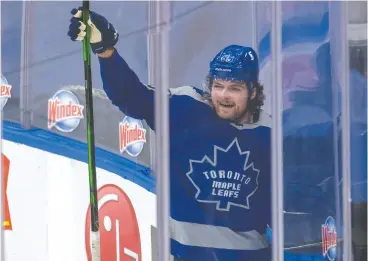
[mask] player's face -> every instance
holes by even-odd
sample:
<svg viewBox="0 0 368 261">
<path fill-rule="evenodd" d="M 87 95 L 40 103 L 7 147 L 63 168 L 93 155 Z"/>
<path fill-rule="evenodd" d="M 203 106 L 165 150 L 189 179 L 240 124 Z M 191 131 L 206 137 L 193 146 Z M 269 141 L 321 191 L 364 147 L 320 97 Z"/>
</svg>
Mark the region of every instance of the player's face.
<svg viewBox="0 0 368 261">
<path fill-rule="evenodd" d="M 248 89 L 245 84 L 235 82 L 219 80 L 214 80 L 212 87 L 211 98 L 212 96 L 212 102 L 218 116 L 221 118 L 240 123 L 243 119 L 245 117 L 245 113 L 247 106 L 249 95 Z M 253 93 L 251 98 L 254 98 L 255 93 Z"/>
</svg>

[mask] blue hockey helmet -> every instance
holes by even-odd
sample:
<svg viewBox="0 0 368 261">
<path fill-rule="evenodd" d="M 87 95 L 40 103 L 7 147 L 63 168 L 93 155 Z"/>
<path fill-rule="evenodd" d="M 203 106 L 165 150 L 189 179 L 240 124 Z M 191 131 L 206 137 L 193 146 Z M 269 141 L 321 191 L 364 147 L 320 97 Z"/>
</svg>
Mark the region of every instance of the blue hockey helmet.
<svg viewBox="0 0 368 261">
<path fill-rule="evenodd" d="M 229 45 L 220 51 L 214 58 L 210 63 L 210 70 L 208 76 L 214 79 L 219 79 L 231 81 L 239 81 L 248 83 L 249 88 L 253 83 L 258 82 L 259 67 L 257 53 L 250 47 L 235 45 Z"/>
</svg>

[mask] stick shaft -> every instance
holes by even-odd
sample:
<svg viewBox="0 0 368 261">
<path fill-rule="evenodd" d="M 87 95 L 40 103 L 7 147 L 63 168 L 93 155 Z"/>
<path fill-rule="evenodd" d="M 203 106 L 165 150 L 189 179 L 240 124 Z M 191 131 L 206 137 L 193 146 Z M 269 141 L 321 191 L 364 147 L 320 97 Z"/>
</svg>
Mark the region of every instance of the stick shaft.
<svg viewBox="0 0 368 261">
<path fill-rule="evenodd" d="M 99 229 L 98 214 L 97 183 L 96 178 L 95 151 L 94 128 L 93 105 L 92 87 L 91 66 L 90 41 L 90 27 L 88 26 L 89 12 L 89 1 L 83 1 L 83 21 L 86 25 L 86 35 L 83 41 L 83 55 L 84 61 L 85 83 L 86 107 L 87 136 L 88 156 L 89 185 L 90 189 L 91 220 L 91 230 L 96 233 Z"/>
</svg>

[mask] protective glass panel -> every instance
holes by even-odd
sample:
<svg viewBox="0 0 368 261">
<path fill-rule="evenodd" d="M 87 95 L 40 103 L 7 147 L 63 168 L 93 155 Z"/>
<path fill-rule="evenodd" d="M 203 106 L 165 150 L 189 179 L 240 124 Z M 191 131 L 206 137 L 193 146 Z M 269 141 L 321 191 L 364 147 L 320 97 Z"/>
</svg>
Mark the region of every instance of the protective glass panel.
<svg viewBox="0 0 368 261">
<path fill-rule="evenodd" d="M 2 36 L 1 45 L 1 51 L 2 55 L 1 60 L 2 64 L 1 87 L 1 106 L 3 108 L 3 115 L 5 120 L 20 122 L 20 86 L 23 82 L 22 81 L 23 76 L 20 65 L 22 61 L 21 54 L 21 37 L 23 28 L 22 25 L 23 2 L 12 1 L 14 2 L 10 2 L 2 3 L 1 16 L 1 32 Z"/>
<path fill-rule="evenodd" d="M 271 260 L 271 253 L 266 235 L 267 227 L 271 224 L 270 185 L 270 116 L 263 110 L 270 101 L 269 97 L 263 102 L 263 94 L 269 91 L 270 86 L 264 84 L 263 79 L 258 84 L 258 58 L 254 46 L 255 39 L 254 2 L 179 2 L 173 1 L 172 6 L 172 14 L 170 34 L 170 109 L 170 183 L 171 187 L 170 204 L 171 253 L 175 260 Z"/>
<path fill-rule="evenodd" d="M 327 258 L 333 260 L 341 258 L 341 244 L 339 244 L 342 233 L 339 214 L 341 207 L 339 182 L 341 171 L 338 123 L 339 105 L 338 101 L 339 87 L 334 81 L 331 69 L 330 38 L 332 15 L 329 11 L 329 2 L 282 2 L 282 72 L 283 110 L 283 150 L 284 160 L 283 164 L 284 186 L 284 236 L 285 260 L 323 260 Z"/>
<path fill-rule="evenodd" d="M 32 118 L 31 125 L 40 128 L 81 141 L 86 143 L 86 116 L 84 82 L 84 69 L 81 43 L 72 42 L 67 34 L 69 29 L 65 24 L 65 19 L 73 8 L 77 8 L 82 4 L 77 2 L 43 2 L 26 2 L 27 22 L 33 25 L 28 28 L 24 41 L 27 57 L 27 73 L 29 77 L 26 88 L 30 89 L 27 96 L 29 110 L 32 111 Z M 142 128 L 146 130 L 145 145 L 139 144 L 134 145 L 134 135 L 125 127 L 130 121 L 109 99 L 104 91 L 100 73 L 100 67 L 97 57 L 92 55 L 92 78 L 94 110 L 95 140 L 97 146 L 149 167 L 150 161 L 150 132 L 147 124 L 143 121 L 139 122 Z M 97 2 L 93 1 L 90 6 L 100 14 L 109 16 L 109 21 L 119 27 L 119 40 L 116 46 L 122 49 L 124 56 L 141 80 L 146 83 L 148 77 L 147 66 L 147 46 L 146 33 L 148 24 L 147 9 L 147 2 Z M 69 95 L 84 108 L 77 110 L 70 118 L 70 113 L 62 100 L 63 93 L 71 94 Z M 50 10 L 59 10 L 53 13 L 53 18 L 48 23 L 44 22 L 44 13 L 50 13 Z M 57 105 L 56 98 L 61 99 L 61 104 Z M 134 22 L 132 23 L 131 16 L 134 12 Z"/>
<path fill-rule="evenodd" d="M 185 85 L 193 85 L 201 89 L 204 81 L 204 75 L 207 73 L 210 60 L 224 47 L 231 44 L 238 44 L 248 46 L 252 45 L 253 32 L 252 9 L 252 3 L 232 2 L 227 3 L 197 2 L 184 2 L 176 1 L 172 3 L 172 19 L 170 35 L 170 59 L 170 72 L 171 86 L 175 87 Z M 226 20 L 218 19 L 221 17 Z"/>
<path fill-rule="evenodd" d="M 1 101 L 5 118 L 2 145 L 2 161 L 5 167 L 1 178 L 5 192 L 1 191 L 5 198 L 2 206 L 4 213 L 5 257 L 1 260 L 92 260 L 91 239 L 91 201 L 99 209 L 101 260 L 155 260 L 152 239 L 156 230 L 155 192 L 155 181 L 151 174 L 151 142 L 149 126 L 153 124 L 153 117 L 147 118 L 138 112 L 144 111 L 153 113 L 153 102 L 143 103 L 140 93 L 127 97 L 126 86 L 136 92 L 136 75 L 143 82 L 148 82 L 148 61 L 147 38 L 148 25 L 147 2 L 90 1 L 90 9 L 106 18 L 109 24 L 100 17 L 91 18 L 104 36 L 112 41 L 116 35 L 111 26 L 115 26 L 120 39 L 115 46 L 134 73 L 119 58 L 117 54 L 103 65 L 95 54 L 91 53 L 96 159 L 97 184 L 90 185 L 87 145 L 85 82 L 82 43 L 69 39 L 68 31 L 73 30 L 75 37 L 77 28 L 73 26 L 71 10 L 82 5 L 82 1 L 69 2 L 63 1 L 1 1 L 1 74 Z M 95 34 L 92 38 L 98 42 L 102 38 Z M 97 199 L 89 193 L 97 189 Z M 138 85 L 142 89 L 150 91 L 146 85 Z M 107 78 L 102 72 L 112 73 Z"/>
<path fill-rule="evenodd" d="M 265 85 L 264 91 L 267 102 L 266 101 L 264 105 L 264 109 L 267 113 L 271 115 L 272 107 L 271 100 L 272 86 L 271 63 L 271 54 L 270 56 L 271 48 L 271 2 L 262 1 L 262 2 L 253 2 L 253 9 L 255 22 L 254 23 L 254 47 L 258 52 L 260 68 L 259 71 L 260 77 L 260 81 Z"/>
<path fill-rule="evenodd" d="M 0 75 L 1 79 L 0 100 L 0 115 L 1 162 L 0 166 L 1 180 L 1 216 L 1 251 L 0 256 L 1 260 L 20 259 L 36 260 L 41 259 L 48 259 L 46 250 L 48 229 L 47 214 L 47 174 L 46 169 L 47 161 L 43 154 L 29 147 L 25 147 L 17 137 L 23 109 L 21 105 L 23 97 L 22 87 L 26 85 L 25 80 L 27 76 L 24 69 L 25 56 L 24 58 L 22 37 L 25 29 L 23 25 L 24 9 L 24 3 L 20 1 L 4 1 L 0 3 L 1 29 L 1 58 Z M 38 237 L 35 241 L 35 235 L 45 235 Z M 23 219 L 26 214 L 30 218 Z M 28 213 L 38 213 L 32 216 Z M 34 241 L 33 245 L 28 243 Z"/>
<path fill-rule="evenodd" d="M 271 212 L 271 90 L 276 84 L 272 82 L 271 29 L 272 21 L 271 2 L 172 2 L 163 9 L 152 8 L 152 3 L 142 2 L 91 1 L 91 10 L 105 17 L 110 24 L 101 27 L 110 34 L 112 25 L 120 36 L 111 59 L 103 60 L 92 54 L 92 72 L 95 134 L 100 208 L 101 257 L 107 259 L 157 260 L 156 249 L 163 249 L 160 236 L 170 227 L 171 245 L 170 253 L 173 260 L 270 260 Z M 80 6 L 80 2 L 11 1 L 2 3 L 1 18 L 2 52 L 1 104 L 4 114 L 5 135 L 3 161 L 12 172 L 6 172 L 4 183 L 9 178 L 10 196 L 6 195 L 5 224 L 8 255 L 30 260 L 49 260 L 61 257 L 66 260 L 91 260 L 87 165 L 80 165 L 86 158 L 86 130 L 83 56 L 81 43 L 71 41 L 67 35 L 71 9 Z M 352 249 L 354 261 L 366 260 L 367 147 L 367 71 L 366 62 L 367 34 L 367 14 L 359 3 L 349 4 L 347 42 L 341 30 L 338 3 L 318 2 L 282 2 L 282 53 L 284 208 L 285 260 L 342 260 L 343 200 L 342 190 L 343 134 L 346 127 L 342 126 L 342 88 L 346 76 L 350 85 L 349 125 L 352 214 Z M 156 200 L 153 169 L 158 176 L 167 162 L 170 166 L 168 179 L 162 183 L 170 186 L 170 220 L 161 221 L 162 213 L 156 213 Z M 157 114 L 155 90 L 169 86 L 169 129 Z M 170 155 L 161 152 L 162 138 L 154 135 L 158 128 L 163 133 L 170 129 Z M 338 73 L 347 61 L 350 66 L 348 76 Z M 32 240 L 36 242 L 28 252 L 18 250 Z M 38 214 L 22 223 L 24 212 Z M 340 51 L 347 44 L 349 54 L 341 58 Z M 17 238 L 20 224 L 28 230 Z M 66 243 L 71 251 L 61 251 Z M 42 203 L 33 203 L 36 197 Z M 168 21 L 169 29 L 162 23 Z"/>
<path fill-rule="evenodd" d="M 348 2 L 348 44 L 349 56 L 348 60 L 349 64 L 349 73 L 350 115 L 350 132 L 351 142 L 350 146 L 351 156 L 351 217 L 352 226 L 351 230 L 352 240 L 352 253 L 354 261 L 367 260 L 367 98 L 368 100 L 367 91 L 367 4 L 363 2 Z"/>
</svg>

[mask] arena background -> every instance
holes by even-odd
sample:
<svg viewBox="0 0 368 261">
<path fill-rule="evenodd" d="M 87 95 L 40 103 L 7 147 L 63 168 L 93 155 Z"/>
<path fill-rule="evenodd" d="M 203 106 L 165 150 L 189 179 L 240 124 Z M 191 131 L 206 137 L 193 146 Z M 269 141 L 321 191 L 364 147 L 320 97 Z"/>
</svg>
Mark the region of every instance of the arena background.
<svg viewBox="0 0 368 261">
<path fill-rule="evenodd" d="M 286 2 L 282 3 L 283 57 L 282 79 L 283 89 L 284 207 L 286 256 L 297 254 L 300 260 L 311 257 L 322 261 L 321 227 L 329 215 L 336 220 L 339 243 L 342 239 L 342 205 L 341 128 L 341 102 L 340 75 L 336 74 L 333 61 L 339 61 L 336 44 L 342 41 L 337 29 L 339 20 L 330 2 Z M 86 131 L 84 118 L 73 132 L 67 133 L 48 128 L 48 101 L 58 90 L 69 90 L 75 94 L 81 105 L 85 104 L 83 84 L 83 64 L 80 44 L 71 42 L 67 35 L 71 9 L 80 5 L 80 2 L 14 1 L 1 3 L 1 30 L 2 74 L 12 87 L 11 96 L 3 109 L 4 127 L 4 139 L 82 161 L 86 160 L 85 151 Z M 265 111 L 272 115 L 270 94 L 272 86 L 270 59 L 271 6 L 269 2 L 173 2 L 170 38 L 170 86 L 193 85 L 202 88 L 210 59 L 225 45 L 236 44 L 252 46 L 257 50 L 260 60 L 260 77 L 266 92 Z M 97 163 L 100 168 L 108 170 L 144 188 L 151 193 L 155 193 L 155 179 L 152 175 L 154 136 L 144 121 L 143 126 L 147 131 L 147 140 L 141 153 L 135 158 L 119 151 L 119 124 L 125 117 L 108 99 L 102 89 L 97 59 L 93 57 L 92 64 L 95 113 L 95 137 L 99 152 Z M 367 144 L 367 115 L 366 60 L 361 63 L 362 53 L 366 53 L 366 36 L 367 14 L 357 2 L 349 6 L 350 68 L 349 75 L 352 113 L 350 121 L 352 162 L 351 166 L 353 202 L 366 202 Z M 153 50 L 148 41 L 150 37 L 147 2 L 93 2 L 90 8 L 104 15 L 116 26 L 120 36 L 117 48 L 144 83 L 149 83 L 151 69 L 149 57 Z M 338 244 L 337 261 L 341 258 L 341 245 Z M 46 15 L 52 12 L 52 19 L 45 19 Z M 48 142 L 52 137 L 57 142 Z"/>
</svg>

